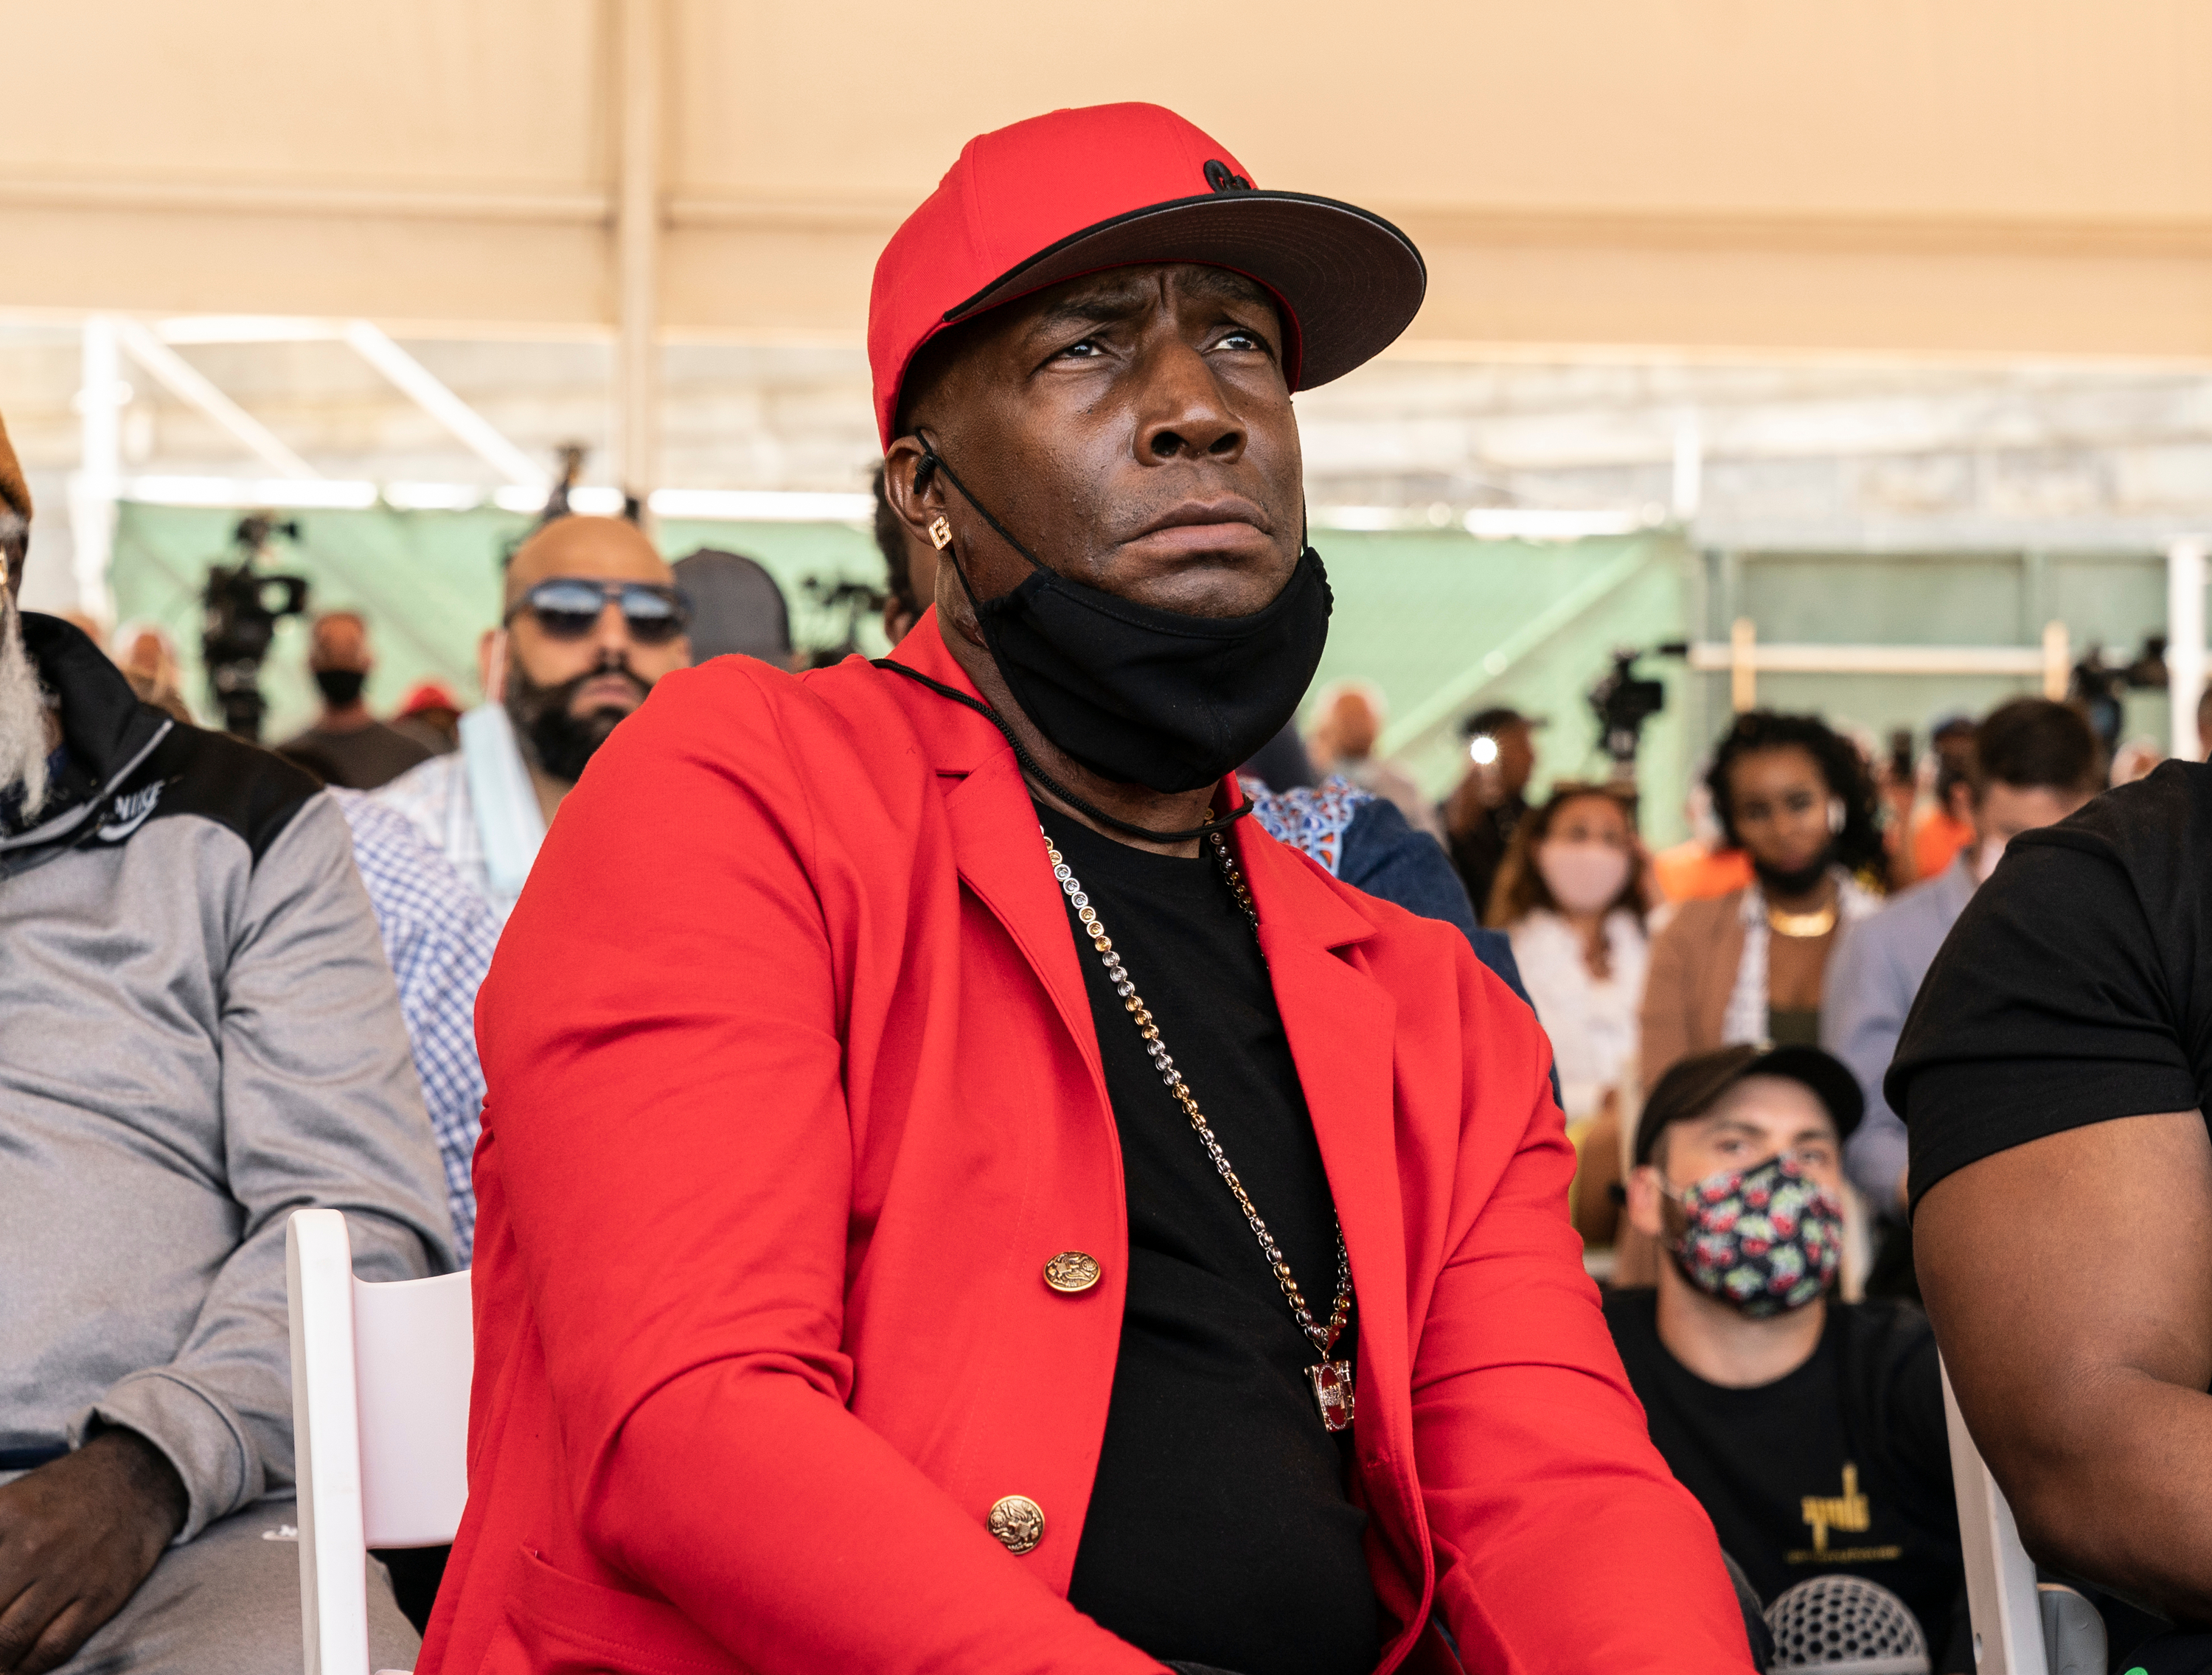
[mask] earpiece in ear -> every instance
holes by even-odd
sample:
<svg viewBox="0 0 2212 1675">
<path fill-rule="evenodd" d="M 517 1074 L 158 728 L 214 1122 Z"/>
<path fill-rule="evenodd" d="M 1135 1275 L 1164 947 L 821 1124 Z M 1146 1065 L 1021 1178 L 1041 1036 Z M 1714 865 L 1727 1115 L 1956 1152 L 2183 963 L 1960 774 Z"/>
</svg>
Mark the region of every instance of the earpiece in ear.
<svg viewBox="0 0 2212 1675">
<path fill-rule="evenodd" d="M 1839 798 L 1831 797 L 1827 807 L 1827 819 L 1828 828 L 1832 835 L 1840 835 L 1846 823 L 1846 809 L 1844 802 Z"/>
<path fill-rule="evenodd" d="M 941 551 L 950 544 L 953 537 L 948 521 L 945 517 L 940 514 L 927 526 L 927 533 L 935 549 Z"/>
</svg>

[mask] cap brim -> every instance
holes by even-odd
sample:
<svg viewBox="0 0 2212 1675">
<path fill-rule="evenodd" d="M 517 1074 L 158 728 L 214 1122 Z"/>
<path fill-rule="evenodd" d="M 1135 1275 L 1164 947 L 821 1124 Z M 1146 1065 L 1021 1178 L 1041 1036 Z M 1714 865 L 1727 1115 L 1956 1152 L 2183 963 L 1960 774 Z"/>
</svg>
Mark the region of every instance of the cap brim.
<svg viewBox="0 0 2212 1675">
<path fill-rule="evenodd" d="M 1135 210 L 1080 230 L 1024 261 L 943 316 L 948 325 L 1073 277 L 1115 267 L 1156 262 L 1190 262 L 1225 268 L 1255 279 L 1280 296 L 1294 316 L 1300 353 L 1295 388 L 1309 388 L 1329 382 L 1364 363 L 1400 337 L 1421 306 L 1426 270 L 1418 250 L 1402 232 L 1377 215 L 1334 200 L 1296 193 L 1250 190 L 1178 199 Z"/>
</svg>

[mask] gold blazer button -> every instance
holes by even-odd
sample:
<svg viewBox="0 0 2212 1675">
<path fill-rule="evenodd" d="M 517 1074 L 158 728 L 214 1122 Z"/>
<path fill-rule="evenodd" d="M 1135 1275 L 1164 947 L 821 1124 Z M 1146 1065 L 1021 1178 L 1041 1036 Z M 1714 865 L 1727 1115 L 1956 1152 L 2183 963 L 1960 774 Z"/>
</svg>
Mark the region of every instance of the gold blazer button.
<svg viewBox="0 0 2212 1675">
<path fill-rule="evenodd" d="M 1011 1495 L 1000 1499 L 991 1508 L 987 1517 L 988 1532 L 1015 1556 L 1024 1555 L 1039 1545 L 1046 1529 L 1043 1510 L 1033 1501 L 1021 1495 Z"/>
<path fill-rule="evenodd" d="M 1080 1251 L 1066 1251 L 1054 1255 L 1043 1265 L 1043 1277 L 1048 1285 L 1056 1291 L 1071 1294 L 1086 1291 L 1097 1284 L 1102 1272 L 1099 1265 L 1092 1256 Z"/>
</svg>

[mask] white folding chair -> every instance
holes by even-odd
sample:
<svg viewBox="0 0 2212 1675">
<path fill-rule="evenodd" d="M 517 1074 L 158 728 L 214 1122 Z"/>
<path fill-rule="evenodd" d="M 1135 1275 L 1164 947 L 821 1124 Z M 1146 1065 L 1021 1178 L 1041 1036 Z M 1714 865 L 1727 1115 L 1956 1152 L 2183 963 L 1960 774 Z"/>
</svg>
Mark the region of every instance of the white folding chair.
<svg viewBox="0 0 2212 1675">
<path fill-rule="evenodd" d="M 1969 1432 L 1945 1368 L 1941 1377 L 1972 1623 L 1973 1655 L 1978 1675 L 2105 1675 L 2107 1639 L 2102 1620 L 2088 1600 L 2072 1587 L 2037 1582 L 2034 1563 L 2024 1548 L 2013 1514 Z"/>
<path fill-rule="evenodd" d="M 369 1675 L 366 1592 L 368 1549 L 425 1547 L 449 1544 L 459 1527 L 466 1493 L 466 1431 L 473 1350 L 469 1274 L 465 1271 L 424 1280 L 370 1284 L 354 1278 L 345 1217 L 335 1210 L 295 1211 L 288 1223 L 287 1248 L 306 1675 Z"/>
</svg>

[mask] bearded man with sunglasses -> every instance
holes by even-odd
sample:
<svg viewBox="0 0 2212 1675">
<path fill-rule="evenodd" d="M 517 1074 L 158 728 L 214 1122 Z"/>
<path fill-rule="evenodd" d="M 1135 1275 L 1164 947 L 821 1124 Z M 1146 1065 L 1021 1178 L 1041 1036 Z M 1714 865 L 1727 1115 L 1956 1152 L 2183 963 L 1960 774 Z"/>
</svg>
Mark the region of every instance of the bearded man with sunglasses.
<svg viewBox="0 0 2212 1675">
<path fill-rule="evenodd" d="M 1318 661 L 1331 598 L 1304 531 L 1294 391 L 1351 371 L 1403 331 L 1425 285 L 1419 256 L 1395 228 L 1346 204 L 1255 188 L 1225 148 L 1157 106 L 1060 111 L 975 140 L 878 264 L 869 336 L 891 504 L 941 554 L 933 604 L 889 659 L 793 676 L 731 658 L 676 677 L 611 744 L 565 810 L 508 925 L 477 1012 L 489 1091 L 478 1167 L 477 1385 L 468 1507 L 419 1672 L 610 1667 L 706 1672 L 1232 1670 L 1245 1674 L 1745 1668 L 1746 1635 L 1710 1526 L 1648 1441 L 1565 1215 L 1572 1166 L 1535 1022 L 1453 928 L 1361 895 L 1245 821 L 1233 769 L 1287 720 Z"/>
<path fill-rule="evenodd" d="M 663 676 L 689 665 L 688 606 L 671 569 L 641 529 L 624 519 L 567 514 L 543 525 L 516 549 L 507 568 L 501 625 L 486 634 L 479 655 L 487 701 L 461 716 L 459 751 L 427 762 L 384 787 L 378 798 L 407 815 L 504 922 L 527 876 L 553 816 L 594 753 Z"/>
</svg>

